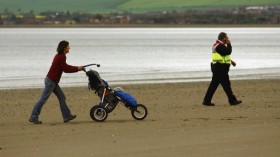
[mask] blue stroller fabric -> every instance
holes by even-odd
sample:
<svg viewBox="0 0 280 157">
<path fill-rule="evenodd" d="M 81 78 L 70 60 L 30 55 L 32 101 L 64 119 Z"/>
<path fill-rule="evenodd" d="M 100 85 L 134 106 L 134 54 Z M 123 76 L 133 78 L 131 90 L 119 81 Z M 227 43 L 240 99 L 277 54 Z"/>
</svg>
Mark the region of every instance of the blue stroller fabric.
<svg viewBox="0 0 280 157">
<path fill-rule="evenodd" d="M 115 94 L 125 101 L 128 105 L 133 106 L 137 106 L 137 102 L 135 98 L 131 95 L 128 93 L 126 93 L 122 91 L 115 91 Z"/>
</svg>

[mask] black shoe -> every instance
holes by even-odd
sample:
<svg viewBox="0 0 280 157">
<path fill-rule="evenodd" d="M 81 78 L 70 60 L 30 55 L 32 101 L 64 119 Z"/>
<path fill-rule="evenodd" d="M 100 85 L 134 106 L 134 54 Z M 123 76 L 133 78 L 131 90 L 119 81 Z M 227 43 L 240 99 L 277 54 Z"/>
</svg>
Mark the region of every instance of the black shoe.
<svg viewBox="0 0 280 157">
<path fill-rule="evenodd" d="M 215 106 L 215 104 L 210 102 L 210 103 L 203 102 L 202 104 L 205 106 Z"/>
<path fill-rule="evenodd" d="M 76 118 L 76 115 L 71 115 L 70 118 L 66 119 L 64 119 L 64 123 L 66 123 Z"/>
<path fill-rule="evenodd" d="M 241 100 L 237 100 L 233 102 L 230 102 L 230 105 L 237 105 L 243 102 Z"/>
<path fill-rule="evenodd" d="M 30 122 L 36 124 L 42 124 L 42 121 L 38 121 L 40 120 L 37 118 L 33 118 L 35 119 L 30 118 L 29 121 Z"/>
</svg>

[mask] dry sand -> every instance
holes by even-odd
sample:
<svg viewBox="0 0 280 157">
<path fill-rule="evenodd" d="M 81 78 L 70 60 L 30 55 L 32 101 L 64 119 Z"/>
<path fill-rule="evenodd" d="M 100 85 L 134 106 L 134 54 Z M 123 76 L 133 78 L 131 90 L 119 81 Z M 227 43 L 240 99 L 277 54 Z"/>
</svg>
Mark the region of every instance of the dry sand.
<svg viewBox="0 0 280 157">
<path fill-rule="evenodd" d="M 231 81 L 234 92 L 238 98 L 244 100 L 240 106 L 230 106 L 227 102 L 226 96 L 220 86 L 212 99 L 216 106 L 208 107 L 201 105 L 202 99 L 210 82 L 162 84 L 128 85 L 122 87 L 139 101 L 148 107 L 149 115 L 144 121 L 134 121 L 129 111 L 123 105 L 119 105 L 109 116 L 105 122 L 99 123 L 92 121 L 89 115 L 90 108 L 98 103 L 98 98 L 93 91 L 89 91 L 87 87 L 63 88 L 70 108 L 73 114 L 77 114 L 77 118 L 69 123 L 63 123 L 62 118 L 56 97 L 53 94 L 43 108 L 40 118 L 44 124 L 36 125 L 27 122 L 34 104 L 41 94 L 41 89 L 0 90 L 0 157 L 7 157 L 101 157 L 123 157 L 127 156 L 138 157 L 205 157 L 279 157 L 280 151 L 280 80 L 276 79 L 269 80 L 253 80 Z"/>
</svg>

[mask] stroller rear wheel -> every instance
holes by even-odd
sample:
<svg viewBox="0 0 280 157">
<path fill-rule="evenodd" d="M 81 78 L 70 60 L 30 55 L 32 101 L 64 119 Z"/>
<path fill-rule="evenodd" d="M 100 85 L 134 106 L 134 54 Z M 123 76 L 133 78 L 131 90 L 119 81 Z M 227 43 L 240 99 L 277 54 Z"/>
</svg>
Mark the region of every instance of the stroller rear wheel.
<svg viewBox="0 0 280 157">
<path fill-rule="evenodd" d="M 90 115 L 93 120 L 98 122 L 102 122 L 106 120 L 108 116 L 108 114 L 106 110 L 98 105 L 96 105 L 92 107 L 90 111 Z"/>
<path fill-rule="evenodd" d="M 137 104 L 137 106 L 132 108 L 131 111 L 132 117 L 136 120 L 141 120 L 145 119 L 148 113 L 148 112 L 147 108 L 143 105 L 141 104 Z"/>
</svg>

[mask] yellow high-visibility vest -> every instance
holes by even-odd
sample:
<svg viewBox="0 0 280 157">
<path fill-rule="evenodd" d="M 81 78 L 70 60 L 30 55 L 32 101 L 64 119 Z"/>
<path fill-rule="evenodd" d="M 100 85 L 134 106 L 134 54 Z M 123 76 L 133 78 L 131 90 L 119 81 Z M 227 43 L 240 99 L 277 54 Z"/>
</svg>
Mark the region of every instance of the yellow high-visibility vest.
<svg viewBox="0 0 280 157">
<path fill-rule="evenodd" d="M 216 47 L 221 44 L 223 44 L 222 42 L 218 42 L 214 44 L 212 50 L 212 64 L 216 64 L 218 62 L 221 64 L 231 64 L 231 60 L 230 55 L 223 56 L 221 55 L 217 52 L 216 51 Z"/>
</svg>

